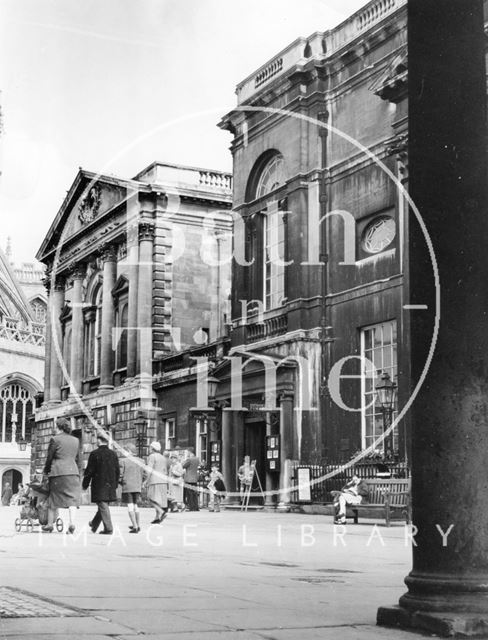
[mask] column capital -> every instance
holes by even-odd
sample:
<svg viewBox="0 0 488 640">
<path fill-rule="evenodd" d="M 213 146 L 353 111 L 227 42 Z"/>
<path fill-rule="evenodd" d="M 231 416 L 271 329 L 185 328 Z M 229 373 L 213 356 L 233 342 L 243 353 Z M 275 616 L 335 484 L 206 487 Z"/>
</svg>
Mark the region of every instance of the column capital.
<svg viewBox="0 0 488 640">
<path fill-rule="evenodd" d="M 103 263 L 110 262 L 116 262 L 117 250 L 116 245 L 110 243 L 106 243 L 99 248 L 98 254 L 101 259 Z"/>
<path fill-rule="evenodd" d="M 56 275 L 54 279 L 54 288 L 53 286 L 54 291 L 59 292 L 64 292 L 65 289 L 66 279 L 64 275 Z"/>
<path fill-rule="evenodd" d="M 286 390 L 278 393 L 278 399 L 280 403 L 280 404 L 287 401 L 289 402 L 293 402 L 294 398 L 294 392 L 290 390 Z"/>
<path fill-rule="evenodd" d="M 139 241 L 148 240 L 153 240 L 155 235 L 155 226 L 153 222 L 148 222 L 147 221 L 139 223 L 138 232 Z"/>
<path fill-rule="evenodd" d="M 70 269 L 70 277 L 74 280 L 81 280 L 85 277 L 87 268 L 86 264 L 82 262 L 80 262 L 72 265 Z"/>
</svg>

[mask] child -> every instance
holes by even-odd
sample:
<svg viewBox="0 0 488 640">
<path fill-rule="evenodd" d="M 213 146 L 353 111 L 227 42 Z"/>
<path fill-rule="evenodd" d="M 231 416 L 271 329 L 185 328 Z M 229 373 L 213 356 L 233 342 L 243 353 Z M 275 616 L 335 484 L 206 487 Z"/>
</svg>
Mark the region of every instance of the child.
<svg viewBox="0 0 488 640">
<path fill-rule="evenodd" d="M 140 529 L 140 517 L 138 505 L 140 498 L 144 474 L 144 461 L 136 456 L 136 448 L 134 444 L 128 443 L 125 448 L 125 456 L 120 463 L 120 483 L 122 486 L 122 501 L 127 504 L 129 518 L 131 522 L 130 533 L 139 533 Z"/>
<path fill-rule="evenodd" d="M 213 464 L 211 468 L 210 479 L 208 486 L 210 494 L 210 498 L 209 511 L 220 512 L 220 504 L 221 498 L 225 498 L 226 489 L 223 476 L 220 472 L 217 465 Z"/>
</svg>

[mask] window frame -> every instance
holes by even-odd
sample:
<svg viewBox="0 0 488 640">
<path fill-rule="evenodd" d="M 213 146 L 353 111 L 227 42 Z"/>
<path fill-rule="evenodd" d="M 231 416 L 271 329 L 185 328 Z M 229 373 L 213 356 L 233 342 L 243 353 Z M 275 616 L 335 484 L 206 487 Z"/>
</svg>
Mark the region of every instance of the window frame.
<svg viewBox="0 0 488 640">
<path fill-rule="evenodd" d="M 375 386 L 382 372 L 386 371 L 394 382 L 398 378 L 398 323 L 395 318 L 360 328 L 361 383 L 361 449 L 365 450 L 374 443 L 382 432 L 378 436 L 375 427 L 377 419 L 381 419 L 381 430 L 383 417 L 382 410 L 376 406 Z M 371 342 L 371 348 L 366 348 L 366 333 L 381 328 L 381 343 L 379 347 L 374 347 L 374 333 Z M 367 375 L 365 364 L 366 357 L 374 364 L 376 374 L 375 379 Z M 378 367 L 372 358 L 368 357 L 368 351 L 374 357 L 374 350 L 381 351 L 381 366 Z M 398 450 L 399 446 L 398 427 L 393 430 L 393 449 Z M 390 326 L 391 342 L 384 342 L 384 330 L 386 326 Z M 384 348 L 389 348 L 391 357 L 389 363 L 385 364 Z M 367 434 L 368 417 L 372 417 L 372 435 Z M 398 409 L 398 398 L 396 398 L 392 416 L 394 420 Z M 367 379 L 372 385 L 371 390 L 367 390 Z M 384 442 L 380 449 L 384 452 Z"/>
</svg>

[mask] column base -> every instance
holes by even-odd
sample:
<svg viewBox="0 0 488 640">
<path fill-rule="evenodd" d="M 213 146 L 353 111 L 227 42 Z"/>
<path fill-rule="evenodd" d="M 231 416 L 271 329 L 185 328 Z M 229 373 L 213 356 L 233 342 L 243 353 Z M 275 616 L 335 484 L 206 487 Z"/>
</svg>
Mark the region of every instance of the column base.
<svg viewBox="0 0 488 640">
<path fill-rule="evenodd" d="M 290 503 L 284 502 L 279 502 L 276 508 L 277 511 L 282 513 L 286 513 L 290 511 Z"/>
<path fill-rule="evenodd" d="M 488 613 L 451 613 L 420 611 L 411 611 L 398 605 L 389 607 L 379 607 L 377 614 L 377 626 L 427 632 L 441 637 L 486 638 L 488 634 Z"/>
</svg>

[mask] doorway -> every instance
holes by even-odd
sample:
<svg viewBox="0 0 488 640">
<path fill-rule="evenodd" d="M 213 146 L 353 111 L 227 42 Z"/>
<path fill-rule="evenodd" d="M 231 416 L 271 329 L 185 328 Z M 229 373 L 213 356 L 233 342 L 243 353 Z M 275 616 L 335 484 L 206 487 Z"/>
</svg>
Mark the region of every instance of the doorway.
<svg viewBox="0 0 488 640">
<path fill-rule="evenodd" d="M 22 473 L 17 470 L 13 469 L 9 469 L 4 472 L 2 479 L 2 493 L 7 482 L 9 483 L 12 489 L 13 494 L 17 493 L 19 484 L 22 484 Z"/>
<path fill-rule="evenodd" d="M 251 463 L 254 459 L 256 462 L 256 471 L 264 491 L 265 487 L 265 457 L 266 423 L 260 418 L 255 420 L 251 419 L 246 420 L 244 431 L 244 456 L 249 456 Z M 259 484 L 255 475 L 253 481 L 252 492 L 260 492 Z M 261 500 L 260 495 L 258 500 Z"/>
</svg>

